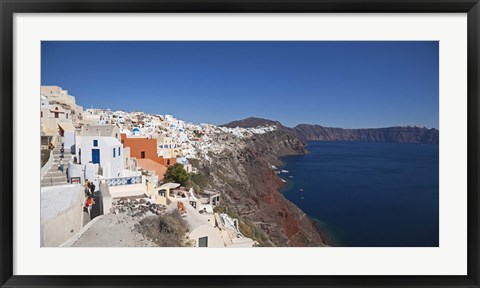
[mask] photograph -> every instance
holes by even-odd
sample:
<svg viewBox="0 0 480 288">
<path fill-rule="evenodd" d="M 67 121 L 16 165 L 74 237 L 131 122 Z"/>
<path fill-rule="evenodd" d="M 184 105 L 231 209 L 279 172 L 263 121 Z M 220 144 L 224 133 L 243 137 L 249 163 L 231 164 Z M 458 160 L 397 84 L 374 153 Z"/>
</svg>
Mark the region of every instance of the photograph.
<svg viewBox="0 0 480 288">
<path fill-rule="evenodd" d="M 40 196 L 40 247 L 189 247 L 229 248 L 298 247 L 321 247 L 328 250 L 338 247 L 439 247 L 439 41 L 117 41 L 63 41 L 41 41 L 40 128 L 32 133 L 40 136 L 41 179 Z"/>
<path fill-rule="evenodd" d="M 0 78 L 2 118 L 1 180 L 6 191 L 0 194 L 2 209 L 0 287 L 399 287 L 479 287 L 479 147 L 479 0 L 378 1 L 330 0 L 203 1 L 136 0 L 22 1 L 0 0 L 2 73 Z"/>
</svg>

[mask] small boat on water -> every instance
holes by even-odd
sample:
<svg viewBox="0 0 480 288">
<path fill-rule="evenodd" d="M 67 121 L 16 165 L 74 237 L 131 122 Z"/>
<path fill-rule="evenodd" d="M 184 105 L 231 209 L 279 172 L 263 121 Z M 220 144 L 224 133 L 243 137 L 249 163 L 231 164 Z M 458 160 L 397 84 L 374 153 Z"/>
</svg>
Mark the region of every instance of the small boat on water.
<svg viewBox="0 0 480 288">
<path fill-rule="evenodd" d="M 305 191 L 303 189 L 299 189 L 300 193 L 301 192 Z"/>
<path fill-rule="evenodd" d="M 287 170 L 281 170 L 282 173 L 289 173 L 289 171 Z"/>
<path fill-rule="evenodd" d="M 288 176 L 288 177 L 293 179 L 295 177 L 293 176 Z"/>
<path fill-rule="evenodd" d="M 302 199 L 304 199 L 303 195 L 301 198 Z"/>
<path fill-rule="evenodd" d="M 287 181 L 283 179 L 282 180 L 281 178 L 282 182 L 286 183 Z"/>
</svg>

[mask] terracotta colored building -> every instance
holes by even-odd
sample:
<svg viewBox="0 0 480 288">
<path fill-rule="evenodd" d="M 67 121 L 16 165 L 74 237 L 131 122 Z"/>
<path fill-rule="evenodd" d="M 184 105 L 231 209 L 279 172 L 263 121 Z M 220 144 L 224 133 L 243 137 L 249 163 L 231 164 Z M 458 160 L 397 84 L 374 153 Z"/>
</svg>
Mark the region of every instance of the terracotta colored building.
<svg viewBox="0 0 480 288">
<path fill-rule="evenodd" d="M 138 166 L 147 170 L 154 170 L 156 175 L 158 176 L 158 180 L 163 180 L 167 171 L 167 167 L 152 160 L 147 158 L 143 159 L 137 159 Z"/>
<path fill-rule="evenodd" d="M 126 134 L 122 133 L 121 136 L 121 141 L 124 147 L 130 147 L 130 156 L 139 159 L 150 159 L 164 166 L 173 166 L 176 162 L 176 158 L 165 158 L 158 156 L 157 151 L 157 139 L 149 139 L 145 137 L 126 137 Z"/>
</svg>

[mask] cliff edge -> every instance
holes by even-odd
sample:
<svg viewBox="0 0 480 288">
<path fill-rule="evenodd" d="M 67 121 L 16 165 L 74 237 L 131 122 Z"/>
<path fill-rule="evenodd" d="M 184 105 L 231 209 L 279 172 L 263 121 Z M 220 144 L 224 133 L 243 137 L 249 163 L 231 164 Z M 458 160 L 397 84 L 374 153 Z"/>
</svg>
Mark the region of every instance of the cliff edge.
<svg viewBox="0 0 480 288">
<path fill-rule="evenodd" d="M 218 154 L 210 153 L 208 159 L 200 162 L 199 168 L 200 172 L 209 178 L 209 186 L 213 189 L 223 192 L 223 200 L 228 209 L 233 209 L 243 222 L 253 223 L 265 236 L 267 244 L 274 246 L 326 246 L 325 240 L 305 213 L 283 196 L 278 190 L 284 184 L 276 174 L 271 165 L 279 166 L 283 163 L 277 157 L 288 155 L 306 154 L 305 145 L 291 130 L 278 127 L 273 131 L 262 134 L 257 134 L 245 139 L 239 138 L 227 133 L 218 135 L 216 141 L 223 144 L 224 149 Z"/>
<path fill-rule="evenodd" d="M 292 129 L 297 136 L 304 141 L 357 141 L 411 143 L 434 144 L 439 144 L 439 131 L 433 128 L 429 129 L 424 127 L 412 126 L 401 126 L 381 128 L 353 129 L 349 129 L 325 127 L 318 125 L 300 124 L 293 128 Z"/>
</svg>

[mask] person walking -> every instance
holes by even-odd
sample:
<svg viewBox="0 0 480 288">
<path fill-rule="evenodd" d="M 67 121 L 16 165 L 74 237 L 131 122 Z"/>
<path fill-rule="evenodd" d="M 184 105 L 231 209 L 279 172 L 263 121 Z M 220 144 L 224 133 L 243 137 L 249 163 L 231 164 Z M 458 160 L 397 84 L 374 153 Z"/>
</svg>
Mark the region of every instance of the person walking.
<svg viewBox="0 0 480 288">
<path fill-rule="evenodd" d="M 63 160 L 61 158 L 58 166 L 58 170 L 60 170 L 63 174 L 64 168 Z"/>
<path fill-rule="evenodd" d="M 93 182 L 90 182 L 89 186 L 91 194 L 92 195 L 94 195 L 95 189 L 96 188 Z"/>
<path fill-rule="evenodd" d="M 89 191 L 90 187 L 90 183 L 87 178 L 86 180 L 85 178 L 85 195 L 89 195 L 90 194 Z"/>
<path fill-rule="evenodd" d="M 92 207 L 95 203 L 92 197 L 90 196 L 88 196 L 87 200 L 86 200 L 84 208 L 86 209 L 89 215 L 90 215 Z"/>
</svg>

